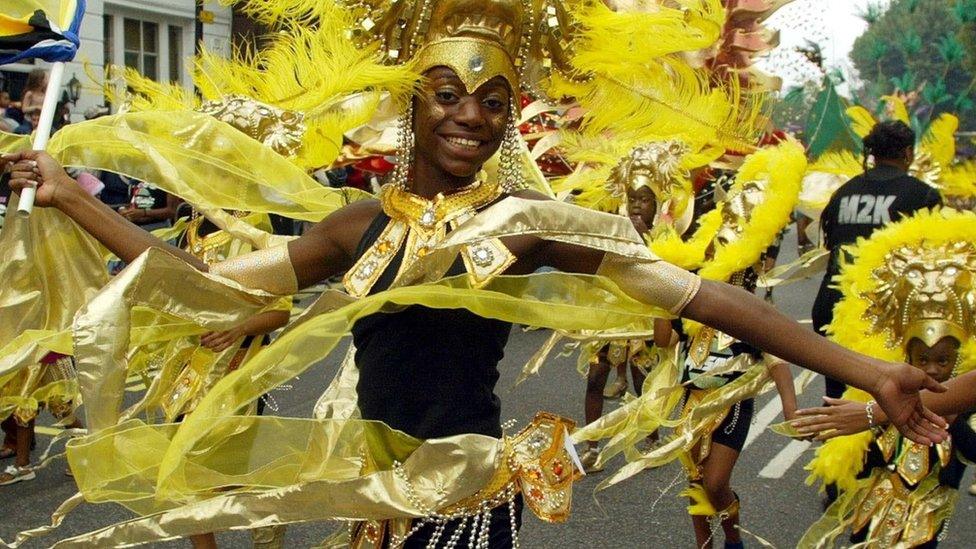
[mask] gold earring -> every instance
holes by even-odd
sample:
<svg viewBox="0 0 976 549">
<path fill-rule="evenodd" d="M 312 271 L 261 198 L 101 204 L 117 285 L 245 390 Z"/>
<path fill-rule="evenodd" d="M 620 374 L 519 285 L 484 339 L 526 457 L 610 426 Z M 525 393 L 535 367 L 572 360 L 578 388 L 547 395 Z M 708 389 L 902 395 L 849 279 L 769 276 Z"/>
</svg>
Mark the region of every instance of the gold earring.
<svg viewBox="0 0 976 549">
<path fill-rule="evenodd" d="M 513 98 L 510 107 L 511 116 L 505 130 L 505 134 L 502 141 L 499 162 L 499 175 L 501 188 L 507 195 L 528 187 L 521 166 L 521 158 L 522 148 L 520 143 L 521 135 L 515 124 L 514 117 L 517 112 Z"/>
<path fill-rule="evenodd" d="M 396 124 L 396 164 L 391 177 L 391 184 L 398 189 L 404 190 L 408 189 L 410 167 L 414 159 L 414 136 L 412 127 L 413 109 L 411 101 L 398 118 Z"/>
</svg>

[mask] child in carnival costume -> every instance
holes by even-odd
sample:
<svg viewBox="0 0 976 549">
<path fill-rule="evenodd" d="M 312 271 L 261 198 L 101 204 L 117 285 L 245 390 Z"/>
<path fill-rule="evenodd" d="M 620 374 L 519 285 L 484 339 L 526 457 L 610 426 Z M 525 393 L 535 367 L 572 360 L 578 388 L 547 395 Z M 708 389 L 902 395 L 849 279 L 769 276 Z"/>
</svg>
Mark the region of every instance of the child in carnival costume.
<svg viewBox="0 0 976 549">
<path fill-rule="evenodd" d="M 679 458 L 686 466 L 691 487 L 683 493 L 692 498 L 691 512 L 698 545 L 711 544 L 710 519 L 720 519 L 729 545 L 740 544 L 738 528 L 739 500 L 729 488 L 730 474 L 747 435 L 752 413 L 752 398 L 774 384 L 782 397 L 787 418 L 795 408 L 793 381 L 787 364 L 769 355 L 765 355 L 712 328 L 685 321 L 676 327 L 684 333 L 678 354 L 672 354 L 667 368 L 659 368 L 648 381 L 653 390 L 576 433 L 576 440 L 611 439 L 600 456 L 604 461 L 659 427 L 675 427 L 675 432 L 650 452 L 625 451 L 631 461 L 602 484 L 611 485 L 647 467 L 656 467 Z M 790 142 L 761 150 L 746 158 L 726 195 L 712 211 L 700 217 L 696 230 L 684 241 L 673 228 L 649 243 L 654 251 L 697 270 L 700 276 L 729 282 L 753 290 L 764 250 L 772 244 L 789 219 L 806 162 Z M 662 348 L 676 345 L 668 320 L 655 322 L 654 337 Z M 680 408 L 677 420 L 669 419 Z"/>
<path fill-rule="evenodd" d="M 830 330 L 836 341 L 884 356 L 900 356 L 942 382 L 976 367 L 976 243 L 976 214 L 947 209 L 923 212 L 880 230 L 850 249 L 852 261 L 844 266 L 838 280 L 845 299 L 838 304 Z M 965 467 L 962 461 L 976 459 L 976 435 L 971 426 L 970 413 L 950 418 L 952 438 L 932 447 L 914 443 L 876 420 L 876 403 L 861 391 L 848 389 L 843 400 L 828 399 L 831 406 L 800 411 L 803 418 L 792 423 L 800 435 L 814 435 L 827 440 L 810 466 L 811 478 L 836 483 L 844 492 L 808 530 L 798 545 L 802 547 L 830 547 L 845 530 L 853 532 L 849 541 L 873 547 L 935 547 L 956 503 L 959 484 Z M 861 430 L 857 435 L 836 436 Z"/>
<path fill-rule="evenodd" d="M 572 189 L 577 204 L 605 209 L 616 204 L 616 213 L 630 219 L 638 233 L 645 239 L 652 239 L 655 232 L 660 233 L 664 225 L 678 226 L 681 233 L 690 223 L 691 205 L 691 190 L 683 160 L 689 149 L 680 140 L 650 142 L 635 148 L 615 166 L 604 186 L 606 193 L 602 196 L 592 190 L 573 188 L 578 182 L 572 176 L 554 186 L 559 190 Z M 594 422 L 602 415 L 603 398 L 617 396 L 626 391 L 627 368 L 630 372 L 636 396 L 640 396 L 646 376 L 660 359 L 649 336 L 606 340 L 612 334 L 603 334 L 602 338 L 584 344 L 580 360 L 588 363 L 585 405 L 585 419 L 587 424 Z M 603 466 L 597 466 L 599 454 L 596 441 L 589 441 L 587 450 L 580 458 L 587 473 L 601 471 Z M 611 369 L 617 369 L 617 379 L 609 394 L 603 390 Z"/>
</svg>

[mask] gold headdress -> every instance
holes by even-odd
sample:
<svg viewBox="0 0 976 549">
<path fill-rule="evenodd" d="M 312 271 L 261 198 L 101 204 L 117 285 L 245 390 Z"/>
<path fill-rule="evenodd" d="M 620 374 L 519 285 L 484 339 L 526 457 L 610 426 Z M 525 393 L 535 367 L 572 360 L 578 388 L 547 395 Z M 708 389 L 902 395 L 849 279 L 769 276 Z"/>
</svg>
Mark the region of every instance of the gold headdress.
<svg viewBox="0 0 976 549">
<path fill-rule="evenodd" d="M 560 1 L 518 0 L 425 0 L 411 1 L 356 0 L 347 2 L 357 23 L 353 35 L 368 41 L 378 37 L 389 60 L 396 63 L 410 61 L 419 72 L 438 66 L 447 66 L 455 71 L 470 92 L 496 75 L 504 77 L 516 94 L 523 83 L 531 86 L 552 68 L 565 65 L 565 55 L 570 43 L 568 38 L 569 17 Z"/>
<path fill-rule="evenodd" d="M 972 328 L 976 306 L 976 291 L 973 287 L 973 274 L 976 269 L 976 243 L 969 241 L 951 241 L 936 245 L 927 244 L 899 246 L 886 254 L 885 263 L 874 270 L 875 286 L 869 291 L 861 292 L 861 296 L 870 302 L 866 313 L 875 332 L 884 331 L 888 336 L 888 344 L 906 347 L 912 339 L 919 339 L 931 347 L 944 337 L 952 337 L 961 343 L 965 342 Z"/>
<path fill-rule="evenodd" d="M 674 209 L 683 213 L 687 211 L 692 193 L 688 172 L 682 165 L 683 158 L 689 151 L 689 147 L 681 140 L 668 140 L 649 143 L 636 147 L 614 167 L 606 184 L 610 195 L 620 200 L 619 214 L 627 215 L 627 193 L 646 187 L 652 191 L 657 202 L 658 214 L 667 201 L 673 200 L 679 203 Z"/>
<path fill-rule="evenodd" d="M 946 335 L 957 338 L 964 346 L 976 333 L 976 289 L 974 283 L 976 268 L 976 214 L 945 209 L 936 212 L 921 211 L 909 218 L 878 231 L 849 250 L 853 258 L 852 262 L 844 266 L 836 281 L 845 298 L 836 306 L 834 319 L 829 329 L 837 343 L 889 360 L 903 360 L 903 347 L 913 338 L 918 338 L 930 346 Z"/>
</svg>

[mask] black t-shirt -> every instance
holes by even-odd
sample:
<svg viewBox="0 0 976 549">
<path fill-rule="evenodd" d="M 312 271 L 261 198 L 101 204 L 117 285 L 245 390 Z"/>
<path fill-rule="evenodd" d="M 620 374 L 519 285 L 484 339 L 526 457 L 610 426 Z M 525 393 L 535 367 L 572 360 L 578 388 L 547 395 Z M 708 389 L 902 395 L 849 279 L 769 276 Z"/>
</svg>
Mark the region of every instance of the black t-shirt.
<svg viewBox="0 0 976 549">
<path fill-rule="evenodd" d="M 394 428 L 423 439 L 471 433 L 500 437 L 500 401 L 493 391 L 500 376 L 497 367 L 502 358 L 511 328 L 511 323 L 481 317 L 464 309 L 433 309 L 421 306 L 411 306 L 392 312 L 379 312 L 358 320 L 351 331 L 356 349 L 355 360 L 361 374 L 357 387 L 359 408 L 364 419 L 379 420 Z M 358 247 L 356 257 L 361 256 L 382 232 L 391 219 L 381 212 L 368 229 Z M 375 293 L 389 287 L 402 261 L 402 248 L 369 293 Z M 454 276 L 465 271 L 460 258 L 447 273 Z"/>
<path fill-rule="evenodd" d="M 821 226 L 825 239 L 825 245 L 831 252 L 830 260 L 813 309 L 813 325 L 819 332 L 831 321 L 833 307 L 841 298 L 840 292 L 830 287 L 831 279 L 839 272 L 843 247 L 856 242 L 858 238 L 869 237 L 875 229 L 897 221 L 921 209 L 937 206 L 941 201 L 938 191 L 915 178 L 892 166 L 881 165 L 855 177 L 835 191 L 821 216 Z"/>
</svg>

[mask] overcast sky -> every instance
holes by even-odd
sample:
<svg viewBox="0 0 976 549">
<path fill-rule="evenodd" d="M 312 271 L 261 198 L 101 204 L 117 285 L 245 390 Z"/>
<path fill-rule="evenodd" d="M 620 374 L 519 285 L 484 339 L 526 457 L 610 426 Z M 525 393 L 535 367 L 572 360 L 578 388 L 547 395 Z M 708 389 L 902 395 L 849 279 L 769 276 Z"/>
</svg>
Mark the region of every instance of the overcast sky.
<svg viewBox="0 0 976 549">
<path fill-rule="evenodd" d="M 784 89 L 810 78 L 815 78 L 817 73 L 792 50 L 807 39 L 821 44 L 828 68 L 839 67 L 847 73 L 852 69 L 847 57 L 855 39 L 863 33 L 867 24 L 857 16 L 869 3 L 876 3 L 880 0 L 796 0 L 782 8 L 766 24 L 781 30 L 781 45 L 763 65 L 765 70 L 775 73 L 784 78 Z"/>
</svg>

